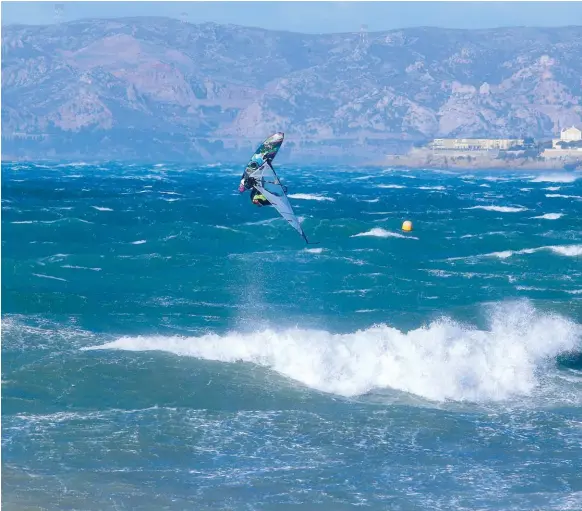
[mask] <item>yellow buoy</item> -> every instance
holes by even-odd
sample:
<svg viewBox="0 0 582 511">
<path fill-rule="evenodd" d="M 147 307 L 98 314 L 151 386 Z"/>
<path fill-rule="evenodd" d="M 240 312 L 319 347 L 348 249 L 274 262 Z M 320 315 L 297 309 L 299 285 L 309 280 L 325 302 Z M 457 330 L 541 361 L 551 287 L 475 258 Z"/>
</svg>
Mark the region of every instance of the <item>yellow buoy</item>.
<svg viewBox="0 0 582 511">
<path fill-rule="evenodd" d="M 412 231 L 412 222 L 408 220 L 407 220 L 403 222 L 402 226 L 402 230 L 405 231 Z"/>
</svg>

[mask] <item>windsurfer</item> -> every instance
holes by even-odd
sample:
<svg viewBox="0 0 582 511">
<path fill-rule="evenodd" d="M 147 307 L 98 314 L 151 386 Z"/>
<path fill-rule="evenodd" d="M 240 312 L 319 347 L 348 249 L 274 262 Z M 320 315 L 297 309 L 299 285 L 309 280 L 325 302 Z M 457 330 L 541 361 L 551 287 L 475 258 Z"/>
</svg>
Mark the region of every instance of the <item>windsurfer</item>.
<svg viewBox="0 0 582 511">
<path fill-rule="evenodd" d="M 287 187 L 282 184 L 272 166 L 272 162 L 276 155 L 283 141 L 283 133 L 276 133 L 263 142 L 255 152 L 248 163 L 239 184 L 238 189 L 241 194 L 250 189 L 251 201 L 255 206 L 272 206 L 281 216 L 287 222 L 299 233 L 306 243 L 309 243 L 299 221 L 294 212 L 287 196 Z"/>
<path fill-rule="evenodd" d="M 256 183 L 255 179 L 246 175 L 241 180 L 239 186 L 239 192 L 242 193 L 249 189 L 253 188 L 253 187 Z"/>
<path fill-rule="evenodd" d="M 253 188 L 252 192 L 251 193 L 251 199 L 252 203 L 260 207 L 261 206 L 268 206 L 272 204 L 267 200 L 265 196 L 259 192 L 256 188 Z"/>
<path fill-rule="evenodd" d="M 267 206 L 271 205 L 264 195 L 258 191 L 255 187 L 257 181 L 252 177 L 246 176 L 241 179 L 239 186 L 239 192 L 242 193 L 249 189 L 252 189 L 250 197 L 252 203 L 258 206 Z"/>
</svg>

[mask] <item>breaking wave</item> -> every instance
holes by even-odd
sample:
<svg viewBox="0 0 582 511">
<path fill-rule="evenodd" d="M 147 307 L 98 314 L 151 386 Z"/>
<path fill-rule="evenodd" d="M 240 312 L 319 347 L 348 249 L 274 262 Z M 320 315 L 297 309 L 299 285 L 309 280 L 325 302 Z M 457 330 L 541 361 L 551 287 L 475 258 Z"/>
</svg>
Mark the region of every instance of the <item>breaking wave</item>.
<svg viewBox="0 0 582 511">
<path fill-rule="evenodd" d="M 541 251 L 551 251 L 559 255 L 570 257 L 576 257 L 582 255 L 582 244 L 575 245 L 569 245 L 547 246 L 519 250 L 515 251 L 509 250 L 487 254 L 485 256 L 497 257 L 503 259 L 509 258 L 514 255 L 531 254 Z"/>
<path fill-rule="evenodd" d="M 559 354 L 579 350 L 582 331 L 581 326 L 562 316 L 538 312 L 527 302 L 494 306 L 490 315 L 488 329 L 480 330 L 447 318 L 432 322 L 424 327 L 405 332 L 384 324 L 346 334 L 335 334 L 321 330 L 293 329 L 278 331 L 271 329 L 250 333 L 231 332 L 225 335 L 208 334 L 199 337 L 155 336 L 122 337 L 106 344 L 85 349 L 141 351 L 158 351 L 228 363 L 247 362 L 268 368 L 319 391 L 346 396 L 357 396 L 379 389 L 395 389 L 438 401 L 452 400 L 477 402 L 506 400 L 515 397 L 531 395 L 544 381 L 542 368 L 551 364 Z"/>
<path fill-rule="evenodd" d="M 553 173 L 551 174 L 544 174 L 535 178 L 529 182 L 535 183 L 540 182 L 551 182 L 566 183 L 570 183 L 574 182 L 582 176 L 565 173 Z"/>
</svg>

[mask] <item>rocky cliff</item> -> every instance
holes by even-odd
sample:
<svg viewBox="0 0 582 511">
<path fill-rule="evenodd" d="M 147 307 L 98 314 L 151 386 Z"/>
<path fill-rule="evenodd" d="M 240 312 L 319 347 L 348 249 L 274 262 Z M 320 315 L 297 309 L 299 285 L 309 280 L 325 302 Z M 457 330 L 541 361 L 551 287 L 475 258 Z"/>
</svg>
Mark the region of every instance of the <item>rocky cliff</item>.
<svg viewBox="0 0 582 511">
<path fill-rule="evenodd" d="M 473 31 L 420 28 L 368 34 L 307 35 L 211 24 L 194 25 L 166 18 L 137 18 L 110 20 L 87 20 L 48 26 L 6 26 L 2 32 L 2 157 L 199 160 L 234 161 L 247 158 L 258 142 L 276 130 L 286 132 L 284 158 L 353 161 L 378 160 L 379 155 L 401 150 L 418 141 L 440 136 L 517 136 L 550 137 L 565 126 L 582 123 L 582 27 L 552 28 L 515 28 Z"/>
</svg>

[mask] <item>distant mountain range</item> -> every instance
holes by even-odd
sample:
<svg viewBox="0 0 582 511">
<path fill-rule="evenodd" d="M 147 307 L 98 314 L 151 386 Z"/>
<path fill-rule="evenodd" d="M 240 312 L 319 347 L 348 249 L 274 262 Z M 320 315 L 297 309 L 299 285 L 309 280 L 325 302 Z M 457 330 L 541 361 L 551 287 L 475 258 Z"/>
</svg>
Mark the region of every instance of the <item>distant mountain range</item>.
<svg viewBox="0 0 582 511">
<path fill-rule="evenodd" d="M 205 23 L 199 26 L 167 18 L 135 18 L 110 20 L 95 19 L 48 26 L 5 26 L 2 31 L 2 158 L 100 159 L 246 161 L 258 143 L 275 131 L 284 131 L 287 138 L 279 159 L 287 161 L 370 161 L 434 137 L 550 137 L 566 126 L 582 124 L 582 27 L 463 30 L 420 28 L 365 34 L 308 35 Z"/>
</svg>

